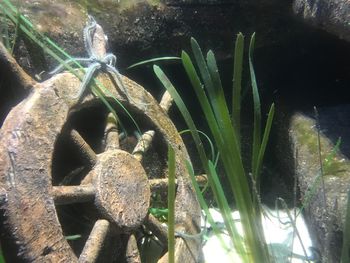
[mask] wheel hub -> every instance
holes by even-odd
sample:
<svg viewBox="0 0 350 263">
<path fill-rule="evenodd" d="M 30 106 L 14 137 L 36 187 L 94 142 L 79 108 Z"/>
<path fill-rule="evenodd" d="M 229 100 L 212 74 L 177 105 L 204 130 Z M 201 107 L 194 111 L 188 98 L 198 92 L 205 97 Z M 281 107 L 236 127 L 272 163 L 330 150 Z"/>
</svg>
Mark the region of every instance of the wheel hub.
<svg viewBox="0 0 350 263">
<path fill-rule="evenodd" d="M 137 228 L 143 221 L 147 214 L 150 203 L 150 198 L 151 192 L 146 173 L 141 164 L 130 154 L 122 150 L 111 150 L 98 155 L 98 160 L 95 167 L 92 172 L 95 173 L 93 180 L 95 188 L 95 204 L 98 210 L 102 215 L 116 224 L 118 228 L 121 228 L 125 231 L 131 230 Z"/>
</svg>

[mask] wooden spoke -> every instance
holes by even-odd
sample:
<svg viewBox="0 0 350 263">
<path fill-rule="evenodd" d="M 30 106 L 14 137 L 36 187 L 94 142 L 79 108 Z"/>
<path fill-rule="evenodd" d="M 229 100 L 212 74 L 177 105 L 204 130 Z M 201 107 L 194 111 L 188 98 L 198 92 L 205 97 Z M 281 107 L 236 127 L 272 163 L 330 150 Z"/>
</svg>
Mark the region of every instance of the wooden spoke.
<svg viewBox="0 0 350 263">
<path fill-rule="evenodd" d="M 137 241 L 135 235 L 130 235 L 127 246 L 126 255 L 126 262 L 129 263 L 141 263 L 141 259 L 137 244 Z"/>
<path fill-rule="evenodd" d="M 118 121 L 112 113 L 109 113 L 107 117 L 105 131 L 105 150 L 108 150 L 119 149 L 119 140 L 118 125 Z"/>
<path fill-rule="evenodd" d="M 168 242 L 168 237 L 167 228 L 160 223 L 153 215 L 149 214 L 147 220 L 145 221 L 145 225 L 162 243 L 165 247 L 167 246 Z"/>
<path fill-rule="evenodd" d="M 95 191 L 93 186 L 91 185 L 82 185 L 78 186 L 53 186 L 52 190 L 52 194 L 54 201 L 56 205 L 60 205 L 76 203 L 89 202 L 94 200 L 95 196 Z"/>
<path fill-rule="evenodd" d="M 70 172 L 65 176 L 63 178 L 60 182 L 59 185 L 72 185 L 72 183 L 86 168 L 83 166 L 79 166 L 81 167 L 76 168 Z"/>
<path fill-rule="evenodd" d="M 173 100 L 169 92 L 167 91 L 166 90 L 162 97 L 160 104 L 161 108 L 166 112 L 168 112 L 169 109 L 172 104 Z"/>
<path fill-rule="evenodd" d="M 196 181 L 199 185 L 200 186 L 205 186 L 203 185 L 207 184 L 208 180 L 208 178 L 206 174 L 199 174 L 201 175 L 196 175 L 195 177 Z"/>
<path fill-rule="evenodd" d="M 76 130 L 71 130 L 70 135 L 70 137 L 73 143 L 78 147 L 80 151 L 90 168 L 94 166 L 96 164 L 97 158 L 96 154 L 95 153 L 89 145 Z"/>
<path fill-rule="evenodd" d="M 143 154 L 147 151 L 151 144 L 155 133 L 153 130 L 149 130 L 142 135 L 134 149 L 132 154 L 137 160 L 141 161 L 143 157 Z"/>
<path fill-rule="evenodd" d="M 155 191 L 163 189 L 166 189 L 168 185 L 168 179 L 166 178 L 162 178 L 160 179 L 149 179 L 149 181 L 150 187 L 152 192 Z M 177 180 L 175 180 L 175 183 L 177 183 Z"/>
<path fill-rule="evenodd" d="M 107 235 L 110 223 L 107 220 L 101 219 L 97 221 L 96 222 L 84 247 L 82 252 L 79 258 L 79 262 L 96 262 L 96 261 L 101 250 L 103 246 L 104 241 Z"/>
<path fill-rule="evenodd" d="M 154 191 L 163 189 L 165 190 L 168 186 L 168 179 L 166 178 L 162 178 L 160 179 L 149 179 L 149 183 L 150 185 L 151 191 Z M 207 176 L 204 174 L 200 175 L 197 175 L 196 178 L 197 183 L 201 186 L 204 186 L 207 182 Z M 175 181 L 176 185 L 177 183 L 177 178 Z"/>
</svg>

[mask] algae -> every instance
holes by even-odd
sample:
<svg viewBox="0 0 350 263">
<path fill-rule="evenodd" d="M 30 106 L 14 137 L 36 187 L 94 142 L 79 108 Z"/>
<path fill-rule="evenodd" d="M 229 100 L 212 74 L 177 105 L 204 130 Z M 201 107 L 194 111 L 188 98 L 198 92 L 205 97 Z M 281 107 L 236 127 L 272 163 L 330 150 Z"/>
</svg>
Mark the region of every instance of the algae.
<svg viewBox="0 0 350 263">
<path fill-rule="evenodd" d="M 330 142 L 330 141 L 321 131 L 320 135 L 321 147 L 321 154 L 322 158 L 323 170 L 325 176 L 342 176 L 347 175 L 347 173 L 350 169 L 350 162 L 340 154 L 337 150 L 337 146 Z M 316 128 L 315 121 L 311 119 L 306 119 L 298 118 L 294 123 L 293 132 L 295 135 L 299 145 L 305 149 L 308 153 L 310 157 L 309 162 L 315 163 L 319 163 L 318 154 L 319 148 L 318 143 L 317 132 Z"/>
</svg>

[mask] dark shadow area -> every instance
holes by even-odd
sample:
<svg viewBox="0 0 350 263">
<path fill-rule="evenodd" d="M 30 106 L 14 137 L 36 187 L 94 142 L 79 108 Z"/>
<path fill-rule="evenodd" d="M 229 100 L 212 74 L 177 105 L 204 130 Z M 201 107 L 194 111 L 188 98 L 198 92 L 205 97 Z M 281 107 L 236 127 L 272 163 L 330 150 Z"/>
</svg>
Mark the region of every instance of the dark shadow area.
<svg viewBox="0 0 350 263">
<path fill-rule="evenodd" d="M 276 196 L 281 196 L 290 203 L 293 199 L 294 173 L 293 154 L 287 143 L 289 119 L 294 111 L 313 112 L 314 105 L 320 108 L 320 119 L 322 132 L 326 134 L 335 143 L 339 136 L 345 139 L 350 130 L 349 128 L 345 128 L 347 119 L 334 117 L 333 122 L 345 126 L 340 133 L 337 128 L 325 127 L 323 119 L 333 117 L 324 115 L 321 108 L 349 103 L 350 99 L 348 89 L 350 82 L 350 77 L 348 73 L 350 69 L 350 48 L 348 43 L 322 31 L 304 25 L 295 20 L 293 26 L 304 28 L 298 35 L 293 35 L 287 40 L 269 46 L 256 49 L 254 53 L 254 64 L 263 110 L 263 116 L 265 117 L 272 102 L 276 103 L 276 115 L 269 144 L 265 158 L 265 165 L 263 171 L 262 188 L 264 202 L 273 205 Z M 192 88 L 186 76 L 181 64 L 162 65 L 162 67 L 183 98 L 197 124 L 199 129 L 210 134 Z M 249 167 L 250 145 L 252 129 L 252 101 L 247 54 L 245 54 L 242 106 L 243 110 L 243 139 L 245 147 L 244 152 L 246 166 Z M 143 86 L 159 99 L 164 90 L 156 78 L 151 66 L 142 66 L 125 72 Z M 219 67 L 228 102 L 231 98 L 232 58 L 220 61 Z M 174 105 L 169 114 L 179 130 L 187 129 L 183 119 Z M 197 155 L 190 135 L 186 135 L 184 138 L 189 151 L 192 157 Z M 341 150 L 346 154 L 350 153 L 350 148 L 343 143 Z M 194 167 L 200 167 L 198 158 L 193 157 Z M 249 37 L 246 35 L 246 52 L 248 48 Z M 257 42 L 260 37 L 257 33 Z"/>
</svg>

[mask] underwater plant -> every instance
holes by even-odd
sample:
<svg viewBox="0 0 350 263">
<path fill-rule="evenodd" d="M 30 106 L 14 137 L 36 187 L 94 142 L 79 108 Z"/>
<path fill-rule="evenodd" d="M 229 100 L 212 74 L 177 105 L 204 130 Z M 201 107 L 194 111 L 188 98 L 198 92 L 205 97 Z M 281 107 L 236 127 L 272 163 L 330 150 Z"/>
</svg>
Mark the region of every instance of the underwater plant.
<svg viewBox="0 0 350 263">
<path fill-rule="evenodd" d="M 272 123 L 274 112 L 274 104 L 271 105 L 263 135 L 261 131 L 261 115 L 260 100 L 253 65 L 252 55 L 254 47 L 255 35 L 251 37 L 249 49 L 249 65 L 254 107 L 254 114 L 252 165 L 249 171 L 244 168 L 242 158 L 240 129 L 241 89 L 244 37 L 240 32 L 236 40 L 234 62 L 232 108 L 230 112 L 223 89 L 214 53 L 210 50 L 205 58 L 196 40 L 192 37 L 191 45 L 195 60 L 195 64 L 186 52 L 182 51 L 181 58 L 182 64 L 192 85 L 213 137 L 220 156 L 219 160 L 223 164 L 227 178 L 228 178 L 235 203 L 239 212 L 244 234 L 240 235 L 232 217 L 227 195 L 224 192 L 213 160 L 209 160 L 195 124 L 185 104 L 177 91 L 160 67 L 156 65 L 152 68 L 163 85 L 172 96 L 182 115 L 192 135 L 204 169 L 208 177 L 209 185 L 215 200 L 223 217 L 227 232 L 242 262 L 272 262 L 265 239 L 261 222 L 261 205 L 259 195 L 259 185 L 262 163 Z M 191 164 L 186 162 L 200 203 L 215 233 L 221 232 L 214 222 L 206 202 L 195 180 Z"/>
</svg>

